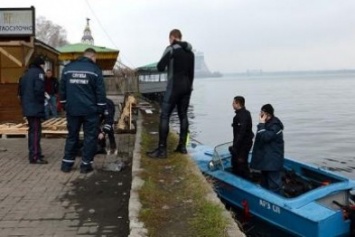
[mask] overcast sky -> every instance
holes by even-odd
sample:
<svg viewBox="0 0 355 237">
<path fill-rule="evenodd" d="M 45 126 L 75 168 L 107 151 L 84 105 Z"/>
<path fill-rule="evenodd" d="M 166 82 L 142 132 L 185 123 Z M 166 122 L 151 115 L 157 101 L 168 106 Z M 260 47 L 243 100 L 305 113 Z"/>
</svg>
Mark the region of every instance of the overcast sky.
<svg viewBox="0 0 355 237">
<path fill-rule="evenodd" d="M 91 18 L 90 25 L 96 45 L 119 49 L 122 62 L 131 67 L 136 67 L 158 61 L 168 43 L 168 34 L 171 29 L 177 28 L 182 31 L 183 39 L 191 43 L 194 49 L 204 53 L 206 62 L 211 71 L 232 72 L 243 72 L 249 69 L 260 69 L 264 71 L 305 70 L 334 69 L 355 69 L 355 0 L 181 0 L 177 1 L 167 0 L 63 0 L 59 1 L 45 0 L 13 0 L 9 1 L 1 0 L 0 7 L 27 7 L 34 6 L 36 10 L 36 17 L 43 16 L 66 29 L 69 43 L 80 42 L 86 23 L 86 17 Z"/>
</svg>

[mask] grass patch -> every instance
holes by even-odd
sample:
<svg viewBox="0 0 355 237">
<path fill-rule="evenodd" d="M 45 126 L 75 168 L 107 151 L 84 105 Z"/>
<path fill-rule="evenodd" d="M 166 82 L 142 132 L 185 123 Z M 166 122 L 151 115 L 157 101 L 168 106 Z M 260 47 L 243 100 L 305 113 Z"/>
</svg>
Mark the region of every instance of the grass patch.
<svg viewBox="0 0 355 237">
<path fill-rule="evenodd" d="M 206 197 L 211 192 L 211 188 L 200 174 L 194 162 L 189 156 L 172 152 L 176 146 L 178 138 L 175 134 L 169 134 L 168 155 L 168 159 L 157 160 L 148 158 L 145 153 L 155 148 L 157 144 L 158 134 L 152 135 L 151 132 L 155 132 L 158 128 L 158 119 L 157 115 L 144 115 L 142 126 L 141 165 L 143 169 L 141 177 L 145 182 L 139 193 L 142 206 L 140 214 L 140 218 L 149 232 L 149 236 L 159 237 L 174 236 L 221 237 L 226 236 L 226 230 L 229 224 L 229 220 L 222 213 L 226 210 L 220 205 L 208 200 Z"/>
</svg>

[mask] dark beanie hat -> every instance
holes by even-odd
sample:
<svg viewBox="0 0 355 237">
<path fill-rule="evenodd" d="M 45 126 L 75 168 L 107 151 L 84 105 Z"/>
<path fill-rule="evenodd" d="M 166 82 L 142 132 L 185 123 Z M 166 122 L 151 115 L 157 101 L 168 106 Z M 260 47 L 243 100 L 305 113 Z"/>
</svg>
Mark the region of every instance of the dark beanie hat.
<svg viewBox="0 0 355 237">
<path fill-rule="evenodd" d="M 32 64 L 37 66 L 44 65 L 45 65 L 45 62 L 43 58 L 39 56 L 35 58 L 34 59 L 32 63 Z"/>
<path fill-rule="evenodd" d="M 266 104 L 262 106 L 261 109 L 263 111 L 271 115 L 274 115 L 274 109 L 271 104 Z"/>
</svg>

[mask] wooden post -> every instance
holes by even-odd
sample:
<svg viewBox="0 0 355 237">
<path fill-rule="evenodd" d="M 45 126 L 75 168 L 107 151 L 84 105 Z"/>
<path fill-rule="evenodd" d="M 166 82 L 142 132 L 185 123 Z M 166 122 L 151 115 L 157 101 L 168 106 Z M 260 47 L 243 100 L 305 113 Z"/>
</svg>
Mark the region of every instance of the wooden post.
<svg viewBox="0 0 355 237">
<path fill-rule="evenodd" d="M 129 130 L 131 130 L 131 126 L 132 114 L 132 105 L 131 107 L 132 103 L 129 103 Z"/>
</svg>

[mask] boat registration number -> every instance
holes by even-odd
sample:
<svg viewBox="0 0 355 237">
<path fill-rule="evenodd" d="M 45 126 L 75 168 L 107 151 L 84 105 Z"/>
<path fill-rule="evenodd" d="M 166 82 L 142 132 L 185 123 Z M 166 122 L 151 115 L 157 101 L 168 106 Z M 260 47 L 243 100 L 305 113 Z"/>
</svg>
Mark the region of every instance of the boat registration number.
<svg viewBox="0 0 355 237">
<path fill-rule="evenodd" d="M 261 199 L 259 201 L 259 205 L 264 208 L 272 211 L 276 213 L 281 214 L 281 209 L 280 207 L 269 202 Z"/>
</svg>

